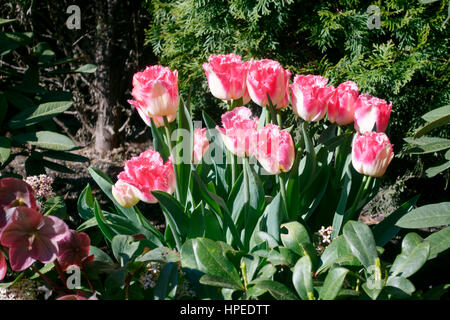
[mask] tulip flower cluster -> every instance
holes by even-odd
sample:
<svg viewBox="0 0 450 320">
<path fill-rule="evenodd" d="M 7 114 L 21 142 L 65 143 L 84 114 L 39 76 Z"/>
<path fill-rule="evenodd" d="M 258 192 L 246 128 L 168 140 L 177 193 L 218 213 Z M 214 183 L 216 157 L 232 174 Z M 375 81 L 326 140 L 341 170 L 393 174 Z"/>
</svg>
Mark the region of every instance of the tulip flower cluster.
<svg viewBox="0 0 450 320">
<path fill-rule="evenodd" d="M 288 107 L 292 101 L 292 111 L 306 123 L 321 121 L 326 115 L 329 122 L 345 127 L 353 122 L 356 130 L 353 146 L 353 165 L 357 171 L 368 176 L 377 177 L 382 176 L 393 157 L 392 147 L 387 137 L 383 132 L 387 127 L 392 105 L 381 99 L 364 94 L 360 95 L 356 83 L 349 81 L 339 84 L 336 88 L 328 84 L 328 79 L 317 75 L 296 75 L 290 84 L 291 72 L 281 66 L 279 62 L 270 59 L 243 61 L 240 56 L 233 54 L 221 54 L 210 56 L 203 66 L 211 93 L 215 97 L 228 103 L 228 111 L 222 115 L 222 127 L 216 127 L 225 146 L 231 155 L 244 158 L 255 157 L 267 173 L 277 175 L 290 170 L 294 162 L 296 153 L 293 139 L 289 132 L 283 129 L 274 114 Z M 132 95 L 134 99 L 129 101 L 137 110 L 145 123 L 150 126 L 152 121 L 156 128 L 164 126 L 171 149 L 171 138 L 170 123 L 176 119 L 179 106 L 178 73 L 162 66 L 150 66 L 134 75 Z M 122 207 L 132 207 L 139 201 L 154 203 L 158 200 L 150 193 L 156 189 L 171 194 L 177 189 L 177 176 L 172 156 L 165 164 L 157 151 L 149 150 L 128 161 L 112 190 L 112 194 Z M 193 130 L 192 164 L 199 164 L 209 145 L 206 128 Z M 259 117 L 253 117 L 251 110 L 244 106 L 250 101 L 272 112 L 272 123 L 266 118 L 265 126 L 258 130 Z M 376 126 L 377 133 L 366 134 Z M 233 108 L 234 101 L 242 105 Z"/>
<path fill-rule="evenodd" d="M 31 186 L 22 180 L 14 178 L 2 178 L 0 182 L 0 245 L 8 249 L 9 263 L 13 271 L 22 271 L 32 266 L 34 262 L 39 261 L 45 264 L 58 261 L 64 271 L 72 265 L 82 266 L 92 260 L 94 256 L 89 256 L 90 238 L 84 233 L 79 233 L 69 229 L 65 222 L 58 218 L 50 215 L 45 216 L 39 212 Z M 0 249 L 0 281 L 5 277 L 7 269 L 6 259 Z"/>
</svg>

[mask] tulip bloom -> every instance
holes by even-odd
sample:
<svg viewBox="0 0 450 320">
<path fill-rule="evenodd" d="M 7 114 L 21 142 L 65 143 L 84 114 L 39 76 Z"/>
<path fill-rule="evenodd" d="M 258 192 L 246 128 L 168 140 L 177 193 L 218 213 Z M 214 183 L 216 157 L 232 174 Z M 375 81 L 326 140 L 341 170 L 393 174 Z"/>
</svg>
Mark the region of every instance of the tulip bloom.
<svg viewBox="0 0 450 320">
<path fill-rule="evenodd" d="M 12 178 L 4 178 L 0 180 L 0 232 L 10 223 L 12 215 L 17 207 L 22 206 L 28 207 L 37 210 L 38 208 L 33 193 L 33 189 L 27 183 L 20 179 Z"/>
<path fill-rule="evenodd" d="M 248 92 L 252 100 L 261 107 L 269 106 L 267 95 L 268 94 L 274 106 L 280 104 L 285 97 L 291 74 L 289 70 L 285 70 L 277 61 L 267 59 L 261 60 L 252 60 L 248 62 L 247 83 Z"/>
<path fill-rule="evenodd" d="M 356 134 L 353 141 L 352 152 L 352 164 L 356 171 L 367 176 L 378 177 L 383 176 L 394 155 L 392 146 L 386 134 L 373 132 L 366 132 L 362 135 Z"/>
<path fill-rule="evenodd" d="M 152 195 L 151 191 L 158 190 L 171 194 L 175 191 L 176 185 L 175 175 L 171 159 L 167 160 L 165 164 L 159 153 L 153 150 L 147 150 L 139 155 L 138 157 L 134 157 L 126 162 L 124 169 L 118 176 L 119 181 L 115 184 L 116 190 L 113 194 L 116 200 L 129 205 L 127 201 L 122 199 L 134 199 L 135 196 L 140 200 L 149 203 L 158 203 L 157 199 Z M 123 183 L 130 185 L 135 188 L 123 189 Z M 124 190 L 131 193 L 119 196 L 117 195 Z"/>
<path fill-rule="evenodd" d="M 242 106 L 227 112 L 221 116 L 223 128 L 217 126 L 216 128 L 220 133 L 223 141 L 227 149 L 232 153 L 240 157 L 245 157 L 250 154 L 251 140 L 252 137 L 257 128 L 258 122 L 258 118 L 251 119 L 252 113 L 250 109 Z"/>
<path fill-rule="evenodd" d="M 3 231 L 0 238 L 1 244 L 9 248 L 9 255 L 11 268 L 15 271 L 21 271 L 31 266 L 37 260 L 43 263 L 50 263 L 57 257 L 58 251 L 58 247 L 57 242 L 63 238 L 68 231 L 68 227 L 61 219 L 51 216 L 43 216 L 38 212 L 30 208 L 21 206 L 17 208 L 12 216 L 11 222 Z"/>
<path fill-rule="evenodd" d="M 339 125 L 345 125 L 351 123 L 354 119 L 354 115 L 355 103 L 358 97 L 359 92 L 356 83 L 351 81 L 347 81 L 339 85 L 334 92 L 328 103 L 328 118 L 332 123 L 336 123 Z"/>
<path fill-rule="evenodd" d="M 203 68 L 205 72 L 210 90 L 213 96 L 222 100 L 237 100 L 244 96 L 246 88 L 246 80 L 247 72 L 246 63 L 241 61 L 241 57 L 234 54 L 228 54 L 226 55 L 211 55 L 208 60 L 208 63 L 203 63 Z"/>
<path fill-rule="evenodd" d="M 131 93 L 135 100 L 128 100 L 128 102 L 140 110 L 140 114 L 144 114 L 148 117 L 153 117 L 172 116 L 176 115 L 179 104 L 178 83 L 177 85 L 178 78 L 177 71 L 172 71 L 166 67 L 156 65 L 147 67 L 144 71 L 134 74 L 133 79 L 133 88 Z"/>
<path fill-rule="evenodd" d="M 65 237 L 58 242 L 58 246 L 59 250 L 58 259 L 63 271 L 66 271 L 70 266 L 75 265 L 82 267 L 85 262 L 90 259 L 89 256 L 90 245 L 91 243 L 89 236 L 84 232 L 79 233 L 73 230 L 69 230 Z M 94 258 L 91 256 L 91 260 Z"/>
<path fill-rule="evenodd" d="M 113 184 L 112 190 L 112 194 L 116 201 L 124 208 L 128 208 L 132 207 L 138 203 L 140 199 L 137 195 L 140 193 L 139 189 L 130 184 L 125 182 L 122 180 L 118 180 L 114 186 Z"/>
<path fill-rule="evenodd" d="M 206 128 L 202 128 L 204 129 L 194 129 L 193 138 L 193 162 L 194 164 L 198 164 L 209 147 L 209 142 L 207 138 L 206 132 Z"/>
<path fill-rule="evenodd" d="M 149 126 L 150 128 L 151 124 L 150 119 L 152 119 L 154 123 L 157 128 L 165 125 L 164 122 L 164 120 L 162 116 L 157 116 L 151 117 L 146 114 L 143 110 L 143 109 L 138 106 L 136 106 L 136 111 L 137 109 L 138 113 L 147 126 Z M 169 123 L 173 122 L 176 118 L 177 115 L 175 114 L 173 115 L 169 115 L 168 114 L 167 119 Z"/>
<path fill-rule="evenodd" d="M 363 94 L 358 97 L 355 106 L 355 112 L 354 116 L 355 124 L 355 128 L 359 133 L 370 132 L 376 124 L 376 132 L 384 132 L 387 128 L 392 107 L 392 101 L 388 105 L 385 100 L 374 97 L 367 94 Z"/>
<path fill-rule="evenodd" d="M 292 107 L 295 114 L 308 122 L 321 120 L 324 117 L 327 110 L 328 102 L 334 92 L 334 86 L 327 86 L 328 79 L 315 75 L 298 75 L 294 78 L 294 82 L 290 86 L 292 94 Z"/>
<path fill-rule="evenodd" d="M 281 130 L 279 126 L 272 124 L 267 124 L 264 128 L 260 130 L 255 134 L 254 139 L 256 143 L 252 149 L 252 153 L 264 169 L 271 174 L 279 174 L 282 172 L 286 172 L 290 170 L 294 162 L 295 156 L 295 149 L 292 137 L 289 132 Z"/>
</svg>

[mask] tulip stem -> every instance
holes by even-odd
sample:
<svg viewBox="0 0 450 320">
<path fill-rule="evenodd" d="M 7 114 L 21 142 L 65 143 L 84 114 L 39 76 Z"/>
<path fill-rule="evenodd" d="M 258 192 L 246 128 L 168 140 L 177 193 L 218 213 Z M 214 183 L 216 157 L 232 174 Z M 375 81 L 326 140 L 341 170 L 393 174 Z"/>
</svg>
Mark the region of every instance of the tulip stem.
<svg viewBox="0 0 450 320">
<path fill-rule="evenodd" d="M 283 205 L 285 214 L 287 221 L 289 221 L 289 217 L 287 204 L 287 200 L 285 187 L 286 183 L 282 173 L 278 175 L 280 187 L 280 191 Z"/>
<path fill-rule="evenodd" d="M 173 146 L 171 138 L 171 134 L 170 125 L 167 116 L 163 116 L 164 125 L 169 147 L 170 153 L 171 155 L 173 151 Z M 180 193 L 181 187 L 180 189 L 179 181 L 176 168 L 176 160 L 174 160 L 173 163 L 173 167 L 175 176 L 176 184 L 176 188 L 175 192 L 177 200 L 181 202 Z"/>
<path fill-rule="evenodd" d="M 230 155 L 231 162 L 232 178 L 232 183 L 231 187 L 232 189 L 236 181 L 236 160 L 237 160 L 235 155 L 228 151 Z"/>
<path fill-rule="evenodd" d="M 280 110 L 277 110 L 277 111 L 276 115 L 278 124 L 281 130 L 282 126 L 282 119 Z"/>
<path fill-rule="evenodd" d="M 354 215 L 358 204 L 362 196 L 366 191 L 371 181 L 371 179 L 372 177 L 364 175 L 359 188 L 358 192 L 351 208 L 350 214 L 348 215 L 347 219 L 345 219 L 344 223 L 354 218 Z"/>
</svg>

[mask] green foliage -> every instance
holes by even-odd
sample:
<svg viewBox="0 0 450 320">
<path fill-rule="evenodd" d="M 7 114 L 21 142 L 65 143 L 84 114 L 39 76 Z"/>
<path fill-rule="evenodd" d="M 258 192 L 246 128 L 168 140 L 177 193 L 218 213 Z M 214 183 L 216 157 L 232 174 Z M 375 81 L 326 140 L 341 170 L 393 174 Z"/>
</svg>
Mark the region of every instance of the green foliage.
<svg viewBox="0 0 450 320">
<path fill-rule="evenodd" d="M 89 159 L 68 152 L 78 147 L 69 137 L 59 132 L 64 131 L 52 120 L 72 106 L 72 96 L 71 92 L 48 90 L 43 78 L 57 72 L 93 72 L 97 68 L 92 65 L 84 65 L 73 71 L 59 69 L 60 66 L 74 59 L 57 59 L 49 44 L 42 42 L 33 44 L 33 34 L 28 32 L 11 32 L 0 30 L 0 62 L 2 66 L 0 74 L 0 171 L 4 168 L 19 155 L 27 156 L 25 168 L 27 175 L 33 175 L 45 173 L 45 168 L 66 173 L 73 173 L 71 170 L 60 164 L 49 160 L 59 160 L 83 162 Z M 16 20 L 10 20 L 1 19 L 0 24 L 4 30 Z"/>
<path fill-rule="evenodd" d="M 401 145 L 407 132 L 417 127 L 423 113 L 448 103 L 450 97 L 448 65 L 448 21 L 446 22 L 448 12 L 445 1 L 422 4 L 418 1 L 395 0 L 370 2 L 361 0 L 319 1 L 236 0 L 224 1 L 190 1 L 143 1 L 153 17 L 152 23 L 147 31 L 147 42 L 159 58 L 159 63 L 178 70 L 181 90 L 186 94 L 192 89 L 192 102 L 194 111 L 205 110 L 217 120 L 220 112 L 208 90 L 205 76 L 201 66 L 211 54 L 235 52 L 245 58 L 269 58 L 277 60 L 294 74 L 314 73 L 329 77 L 333 86 L 348 80 L 355 81 L 362 91 L 394 102 L 390 124 L 391 138 L 395 145 Z M 366 10 L 371 4 L 380 7 L 381 28 L 369 29 L 367 23 L 372 14 Z"/>
</svg>

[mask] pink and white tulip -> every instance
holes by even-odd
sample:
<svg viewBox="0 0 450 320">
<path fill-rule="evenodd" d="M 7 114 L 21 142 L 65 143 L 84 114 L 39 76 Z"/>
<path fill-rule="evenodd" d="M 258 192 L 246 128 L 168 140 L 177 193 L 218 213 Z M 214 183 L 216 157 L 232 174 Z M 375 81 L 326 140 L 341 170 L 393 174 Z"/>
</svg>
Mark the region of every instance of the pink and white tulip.
<svg viewBox="0 0 450 320">
<path fill-rule="evenodd" d="M 148 150 L 135 157 L 132 158 L 126 162 L 124 169 L 118 176 L 118 181 L 115 186 L 117 190 L 113 194 L 116 200 L 123 203 L 128 206 L 134 202 L 136 197 L 140 200 L 147 203 L 158 203 L 157 199 L 152 195 L 151 191 L 158 190 L 172 194 L 176 188 L 176 182 L 172 161 L 169 157 L 165 164 L 159 153 L 153 150 Z M 125 186 L 127 184 L 135 188 Z"/>
<path fill-rule="evenodd" d="M 232 54 L 220 55 L 211 55 L 208 60 L 208 63 L 203 63 L 203 68 L 205 72 L 210 90 L 213 96 L 222 100 L 236 100 L 241 98 L 244 96 L 246 88 L 246 80 L 247 72 L 246 63 L 241 61 L 241 57 L 231 53 Z"/>
<path fill-rule="evenodd" d="M 264 128 L 255 133 L 253 140 L 255 143 L 252 148 L 251 152 L 266 171 L 271 174 L 279 174 L 282 172 L 286 172 L 290 170 L 294 162 L 295 156 L 295 149 L 292 137 L 287 131 L 281 130 L 279 126 L 272 124 L 267 124 Z"/>
<path fill-rule="evenodd" d="M 128 102 L 140 110 L 140 115 L 143 114 L 150 117 L 174 116 L 177 112 L 179 104 L 178 83 L 178 75 L 176 70 L 172 72 L 169 68 L 162 66 L 157 65 L 148 67 L 142 72 L 136 73 L 133 77 L 133 88 L 131 93 L 135 100 L 128 100 Z M 143 118 L 145 122 L 147 119 Z"/>
<path fill-rule="evenodd" d="M 328 102 L 333 94 L 334 90 L 334 86 L 327 86 L 328 79 L 315 75 L 298 75 L 294 78 L 294 82 L 290 86 L 292 97 L 292 107 L 295 114 L 308 122 L 321 120 L 324 117 L 327 110 Z"/>
<path fill-rule="evenodd" d="M 112 188 L 112 194 L 115 199 L 122 207 L 127 208 L 133 207 L 135 205 L 140 201 L 138 194 L 140 193 L 139 189 L 128 183 L 124 181 L 119 179 Z"/>
<path fill-rule="evenodd" d="M 279 62 L 270 59 L 256 60 L 252 60 L 248 62 L 247 81 L 247 86 L 250 97 L 255 103 L 262 107 L 269 106 L 267 95 L 268 94 L 274 106 L 281 104 L 286 94 L 286 89 L 289 84 L 289 80 L 291 75 L 290 71 L 283 68 Z"/>
<path fill-rule="evenodd" d="M 143 109 L 138 106 L 136 106 L 136 111 L 137 109 L 138 113 L 147 126 L 151 126 L 150 118 L 151 119 L 152 119 L 154 123 L 157 128 L 165 125 L 164 120 L 162 116 L 155 116 L 151 117 L 143 111 Z M 177 114 L 172 114 L 174 115 L 169 115 L 168 114 L 167 119 L 169 123 L 173 122 L 176 118 Z"/>
<path fill-rule="evenodd" d="M 367 94 L 361 94 L 358 98 L 355 105 L 354 124 L 357 131 L 361 133 L 368 132 L 372 131 L 376 124 L 376 132 L 384 132 L 387 128 L 392 107 L 392 101 L 388 105 L 385 100 L 374 97 Z"/>
<path fill-rule="evenodd" d="M 194 129 L 193 140 L 193 163 L 196 164 L 200 163 L 201 160 L 204 154 L 207 150 L 209 147 L 209 141 L 207 138 L 206 132 L 206 128 L 201 129 L 197 128 L 199 129 Z"/>
<path fill-rule="evenodd" d="M 227 112 L 221 116 L 223 128 L 217 126 L 216 128 L 220 133 L 223 141 L 227 149 L 232 153 L 240 157 L 247 157 L 250 153 L 251 139 L 257 128 L 258 122 L 258 118 L 251 119 L 252 113 L 249 108 L 241 106 Z"/>
<path fill-rule="evenodd" d="M 352 152 L 352 164 L 356 171 L 367 176 L 378 177 L 383 176 L 388 166 L 394 157 L 393 148 L 388 138 L 385 133 L 366 132 L 362 135 L 356 134 L 353 141 Z"/>
<path fill-rule="evenodd" d="M 328 103 L 328 118 L 332 123 L 336 123 L 339 125 L 345 125 L 349 124 L 354 121 L 354 116 L 355 104 L 359 94 L 357 84 L 351 81 L 347 81 L 339 85 L 334 92 Z"/>
</svg>

